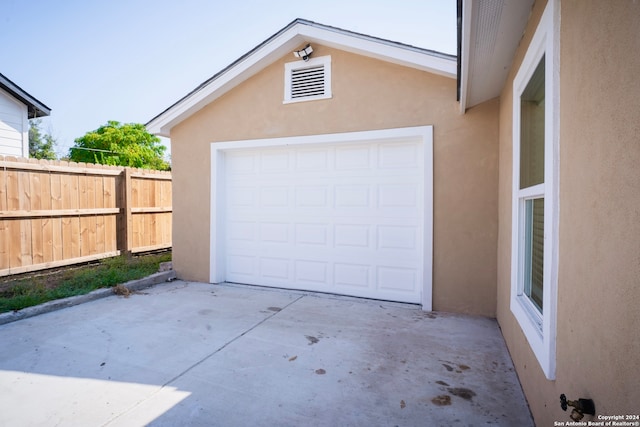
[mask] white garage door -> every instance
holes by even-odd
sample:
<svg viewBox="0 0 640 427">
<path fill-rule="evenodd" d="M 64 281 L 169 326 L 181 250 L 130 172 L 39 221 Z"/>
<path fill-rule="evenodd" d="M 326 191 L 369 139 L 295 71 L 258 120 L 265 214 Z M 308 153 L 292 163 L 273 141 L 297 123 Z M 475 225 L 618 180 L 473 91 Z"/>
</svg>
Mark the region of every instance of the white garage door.
<svg viewBox="0 0 640 427">
<path fill-rule="evenodd" d="M 425 181 L 425 156 L 425 142 L 416 137 L 299 144 L 293 144 L 229 149 L 224 152 L 224 166 L 219 191 L 223 213 L 219 220 L 224 224 L 221 240 L 224 256 L 222 260 L 225 280 L 231 282 L 316 291 L 405 302 L 421 303 L 425 279 L 425 234 L 432 229 L 425 229 Z"/>
</svg>

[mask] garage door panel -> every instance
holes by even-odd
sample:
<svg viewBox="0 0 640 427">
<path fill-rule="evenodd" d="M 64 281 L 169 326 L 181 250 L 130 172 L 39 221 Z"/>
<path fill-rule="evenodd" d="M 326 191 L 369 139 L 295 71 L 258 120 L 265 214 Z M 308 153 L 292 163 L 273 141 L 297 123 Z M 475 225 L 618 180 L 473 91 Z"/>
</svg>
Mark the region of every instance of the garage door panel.
<svg viewBox="0 0 640 427">
<path fill-rule="evenodd" d="M 234 277 L 243 277 L 241 276 L 251 277 L 255 276 L 255 269 L 256 257 L 252 256 L 244 255 L 238 255 L 230 254 L 228 257 L 227 267 L 229 275 L 230 273 Z"/>
<path fill-rule="evenodd" d="M 311 282 L 319 284 L 324 284 L 328 283 L 328 262 L 319 261 L 311 259 L 297 259 L 294 263 L 295 280 L 301 282 Z"/>
<path fill-rule="evenodd" d="M 371 165 L 371 147 L 364 145 L 353 145 L 351 146 L 347 146 L 337 147 L 334 152 L 335 158 L 335 169 L 341 171 L 359 171 L 363 169 L 369 169 Z"/>
<path fill-rule="evenodd" d="M 357 224 L 335 224 L 334 229 L 334 245 L 337 247 L 354 247 L 359 249 L 369 247 L 371 239 L 370 234 L 371 227 L 369 225 Z"/>
<path fill-rule="evenodd" d="M 309 185 L 304 186 L 295 186 L 295 198 L 294 207 L 327 207 L 329 202 L 329 189 L 327 186 Z"/>
<path fill-rule="evenodd" d="M 393 249 L 414 251 L 419 248 L 417 246 L 419 228 L 414 226 L 381 225 L 377 227 L 377 247 L 380 249 Z"/>
<path fill-rule="evenodd" d="M 291 276 L 290 275 L 290 260 L 285 258 L 272 258 L 264 257 L 259 259 L 259 268 L 260 276 L 267 278 L 283 280 L 289 280 Z"/>
<path fill-rule="evenodd" d="M 401 143 L 393 142 L 395 143 L 379 144 L 378 167 L 381 169 L 417 169 L 422 168 L 421 156 L 419 154 L 419 147 L 413 143 Z"/>
<path fill-rule="evenodd" d="M 329 237 L 329 227 L 325 224 L 295 224 L 294 245 L 300 245 L 327 246 Z"/>
<path fill-rule="evenodd" d="M 256 223 L 252 222 L 242 221 L 229 221 L 227 229 L 227 237 L 230 242 L 239 241 L 254 241 L 256 233 L 255 234 Z"/>
<path fill-rule="evenodd" d="M 230 176 L 239 175 L 245 175 L 255 173 L 256 169 L 256 153 L 250 152 L 244 153 L 238 152 L 227 154 L 226 162 L 227 172 Z"/>
<path fill-rule="evenodd" d="M 229 188 L 227 192 L 227 205 L 234 207 L 254 207 L 256 204 L 256 187 L 241 187 L 235 186 Z"/>
<path fill-rule="evenodd" d="M 259 236 L 261 242 L 274 243 L 290 243 L 289 234 L 289 224 L 285 222 L 268 222 L 266 223 L 261 223 L 259 229 L 260 229 Z"/>
<path fill-rule="evenodd" d="M 283 150 L 272 150 L 268 152 L 264 152 L 260 153 L 260 172 L 267 173 L 280 173 L 289 171 L 290 155 L 289 151 Z"/>
<path fill-rule="evenodd" d="M 335 206 L 337 209 L 359 207 L 371 208 L 371 185 L 337 185 L 334 187 L 335 195 Z"/>
<path fill-rule="evenodd" d="M 415 140 L 403 141 L 241 149 L 225 153 L 225 216 L 226 281 L 327 292 L 408 302 L 421 302 L 424 205 L 423 143 Z"/>
<path fill-rule="evenodd" d="M 361 289 L 365 289 L 371 287 L 371 279 L 372 267 L 369 265 L 353 263 L 336 263 L 334 266 L 334 282 L 338 289 L 341 287 L 356 287 Z"/>
<path fill-rule="evenodd" d="M 417 185 L 405 184 L 396 184 L 378 185 L 378 206 L 382 208 L 391 208 L 398 207 L 405 208 L 409 207 L 418 208 L 418 189 Z"/>
</svg>

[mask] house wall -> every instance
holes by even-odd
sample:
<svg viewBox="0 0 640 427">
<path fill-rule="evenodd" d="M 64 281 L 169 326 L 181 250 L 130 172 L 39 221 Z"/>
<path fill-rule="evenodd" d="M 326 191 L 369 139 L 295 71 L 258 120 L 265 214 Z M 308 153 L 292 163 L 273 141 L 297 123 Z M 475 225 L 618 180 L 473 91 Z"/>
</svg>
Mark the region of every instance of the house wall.
<svg viewBox="0 0 640 427">
<path fill-rule="evenodd" d="M 28 135 L 27 106 L 19 102 L 4 90 L 0 89 L 0 155 L 23 157 L 28 157 Z"/>
<path fill-rule="evenodd" d="M 455 80 L 314 44 L 314 57 L 331 54 L 333 99 L 283 105 L 284 83 L 284 63 L 294 61 L 293 55 L 287 55 L 173 128 L 171 132 L 174 197 L 174 266 L 179 277 L 189 280 L 209 281 L 210 142 L 221 141 L 266 138 L 381 129 L 425 125 L 434 125 L 434 226 L 433 309 L 495 316 L 497 220 L 498 99 L 491 101 L 472 109 L 465 115 L 458 114 Z"/>
<path fill-rule="evenodd" d="M 502 94 L 500 103 L 498 283 L 497 317 L 537 425 L 554 425 L 553 421 L 570 421 L 568 414 L 560 409 L 559 396 L 563 392 L 569 399 L 592 398 L 598 415 L 638 414 L 640 398 L 638 367 L 640 363 L 640 285 L 640 167 L 640 124 L 639 81 L 640 60 L 635 53 L 640 51 L 640 40 L 637 29 L 640 22 L 640 3 L 621 0 L 610 2 L 564 0 L 559 3 L 561 8 L 560 53 L 560 104 L 559 251 L 556 374 L 555 381 L 547 380 L 509 308 L 511 240 L 512 120 L 512 88 L 513 80 L 544 8 L 544 1 L 537 1 Z"/>
</svg>

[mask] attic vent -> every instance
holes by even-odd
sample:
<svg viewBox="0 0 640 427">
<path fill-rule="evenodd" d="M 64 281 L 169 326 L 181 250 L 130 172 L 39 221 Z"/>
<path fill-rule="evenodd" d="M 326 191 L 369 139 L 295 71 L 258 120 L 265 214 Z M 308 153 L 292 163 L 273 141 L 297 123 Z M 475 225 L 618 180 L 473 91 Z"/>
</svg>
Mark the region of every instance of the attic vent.
<svg viewBox="0 0 640 427">
<path fill-rule="evenodd" d="M 323 57 L 314 58 L 307 61 L 299 61 L 285 64 L 285 96 L 284 103 L 296 102 L 320 99 L 331 98 L 331 56 L 325 56 Z"/>
<path fill-rule="evenodd" d="M 324 78 L 325 74 L 323 65 L 301 69 L 292 70 L 291 77 L 291 96 L 293 99 L 303 97 L 324 95 Z"/>
</svg>

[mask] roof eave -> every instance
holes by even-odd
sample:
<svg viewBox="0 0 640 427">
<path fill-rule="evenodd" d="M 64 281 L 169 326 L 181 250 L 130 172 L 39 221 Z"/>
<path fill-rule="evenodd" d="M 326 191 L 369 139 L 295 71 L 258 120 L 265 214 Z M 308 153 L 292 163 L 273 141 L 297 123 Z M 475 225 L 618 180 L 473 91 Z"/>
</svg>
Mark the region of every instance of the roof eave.
<svg viewBox="0 0 640 427">
<path fill-rule="evenodd" d="M 29 119 L 51 115 L 51 109 L 15 84 L 4 75 L 0 74 L 0 88 L 8 92 L 12 96 L 27 106 L 28 110 L 28 117 Z"/>
<path fill-rule="evenodd" d="M 463 113 L 469 108 L 499 96 L 506 81 L 518 45 L 526 27 L 534 0 L 521 0 L 514 2 L 505 2 L 496 7 L 496 3 L 490 0 L 460 0 L 458 7 L 459 30 L 458 43 L 460 65 L 458 78 L 460 110 Z"/>
<path fill-rule="evenodd" d="M 444 54 L 323 25 L 301 19 L 297 19 L 198 87 L 147 123 L 148 132 L 163 136 L 169 137 L 171 128 L 236 86 L 246 80 L 304 43 L 316 43 L 331 47 L 422 70 L 452 78 L 456 77 L 456 57 Z"/>
</svg>

